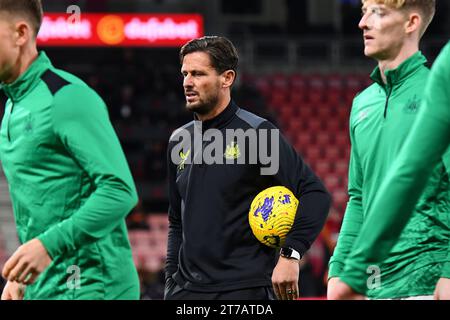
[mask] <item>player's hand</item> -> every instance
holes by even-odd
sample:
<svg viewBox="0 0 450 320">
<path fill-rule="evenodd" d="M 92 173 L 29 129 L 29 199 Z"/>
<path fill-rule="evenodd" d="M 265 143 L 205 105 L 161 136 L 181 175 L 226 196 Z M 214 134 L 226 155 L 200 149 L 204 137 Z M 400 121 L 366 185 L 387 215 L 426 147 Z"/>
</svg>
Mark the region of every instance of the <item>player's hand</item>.
<svg viewBox="0 0 450 320">
<path fill-rule="evenodd" d="M 436 286 L 434 294 L 434 299 L 437 300 L 450 300 L 450 278 L 440 278 Z"/>
<path fill-rule="evenodd" d="M 1 300 L 23 300 L 25 288 L 26 287 L 16 282 L 12 282 L 8 281 L 4 288 L 2 293 L 1 296 Z"/>
<path fill-rule="evenodd" d="M 337 294 L 338 296 L 337 289 L 337 283 L 340 282 L 340 278 L 338 277 L 334 277 L 328 280 L 327 291 L 327 299 L 330 300 L 336 300 Z"/>
<path fill-rule="evenodd" d="M 345 283 L 340 280 L 340 278 L 335 277 L 337 278 L 331 278 L 328 283 L 327 299 L 330 300 L 364 300 L 366 297 L 353 291 L 353 289 Z"/>
<path fill-rule="evenodd" d="M 272 283 L 274 291 L 276 295 L 279 300 L 296 300 L 299 296 L 299 288 L 298 284 L 299 278 L 299 261 L 295 259 L 290 259 L 280 256 L 277 265 L 273 271 L 272 278 Z"/>
<path fill-rule="evenodd" d="M 19 247 L 6 263 L 3 269 L 2 274 L 4 278 L 11 282 L 15 281 L 21 284 L 32 284 L 41 273 L 49 266 L 52 261 L 41 241 L 37 239 L 33 239 Z"/>
</svg>

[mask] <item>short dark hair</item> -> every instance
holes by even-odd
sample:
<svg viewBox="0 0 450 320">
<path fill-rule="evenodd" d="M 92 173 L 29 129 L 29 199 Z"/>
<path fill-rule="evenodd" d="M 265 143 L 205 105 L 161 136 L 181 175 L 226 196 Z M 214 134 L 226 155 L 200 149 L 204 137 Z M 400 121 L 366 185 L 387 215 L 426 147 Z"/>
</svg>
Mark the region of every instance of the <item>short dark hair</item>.
<svg viewBox="0 0 450 320">
<path fill-rule="evenodd" d="M 184 57 L 188 54 L 196 52 L 205 52 L 210 56 L 212 67 L 220 74 L 228 70 L 232 70 L 237 72 L 238 63 L 239 59 L 237 50 L 230 40 L 224 37 L 214 36 L 205 36 L 205 37 L 194 39 L 185 44 L 180 51 L 180 62 L 182 65 Z"/>
<path fill-rule="evenodd" d="M 42 5 L 41 0 L 0 0 L 0 12 L 6 12 L 14 16 L 17 15 L 22 15 L 28 19 L 32 26 L 34 30 L 34 34 L 36 38 L 42 23 L 43 17 L 43 9 Z"/>
</svg>

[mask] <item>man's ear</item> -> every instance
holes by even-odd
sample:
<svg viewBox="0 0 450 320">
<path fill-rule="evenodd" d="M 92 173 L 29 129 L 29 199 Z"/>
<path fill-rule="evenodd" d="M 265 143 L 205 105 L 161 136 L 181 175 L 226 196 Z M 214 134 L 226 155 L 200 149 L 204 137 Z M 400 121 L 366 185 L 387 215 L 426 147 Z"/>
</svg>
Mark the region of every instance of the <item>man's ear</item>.
<svg viewBox="0 0 450 320">
<path fill-rule="evenodd" d="M 224 88 L 228 88 L 232 86 L 235 80 L 236 76 L 236 72 L 232 70 L 226 70 L 222 75 L 222 87 Z"/>
<path fill-rule="evenodd" d="M 409 18 L 405 26 L 405 31 L 410 34 L 417 31 L 420 31 L 423 21 L 421 15 L 415 12 L 413 12 L 409 14 Z"/>
<path fill-rule="evenodd" d="M 27 22 L 23 21 L 18 21 L 15 25 L 15 42 L 17 46 L 22 46 L 34 38 L 34 36 L 33 31 L 31 27 Z"/>
</svg>

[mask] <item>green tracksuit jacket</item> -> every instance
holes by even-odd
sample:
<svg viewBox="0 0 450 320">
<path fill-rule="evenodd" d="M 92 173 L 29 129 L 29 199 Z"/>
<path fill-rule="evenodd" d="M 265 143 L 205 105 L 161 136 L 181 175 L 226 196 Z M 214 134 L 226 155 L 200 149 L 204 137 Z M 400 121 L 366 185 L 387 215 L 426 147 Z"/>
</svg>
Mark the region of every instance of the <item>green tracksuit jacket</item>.
<svg viewBox="0 0 450 320">
<path fill-rule="evenodd" d="M 386 71 L 387 84 L 383 83 L 378 66 L 370 76 L 375 82 L 354 99 L 350 120 L 350 135 L 352 147 L 349 171 L 349 200 L 335 251 L 330 261 L 329 277 L 340 277 L 348 258 L 363 225 L 375 231 L 380 221 L 373 221 L 372 225 L 367 225 L 367 209 L 374 200 L 382 183 L 405 141 L 417 116 L 424 94 L 424 90 L 429 73 L 424 56 L 419 51 L 395 69 Z M 370 298 L 396 298 L 432 294 L 448 255 L 448 213 L 450 209 L 449 188 L 449 181 L 446 169 L 450 155 L 446 154 L 438 163 L 415 209 L 411 220 L 403 231 L 395 246 L 383 262 L 367 271 L 365 279 L 370 290 L 365 291 Z"/>
<path fill-rule="evenodd" d="M 134 266 L 124 218 L 137 202 L 135 186 L 119 142 L 109 120 L 106 106 L 100 97 L 82 81 L 69 73 L 55 69 L 42 51 L 31 66 L 12 84 L 2 86 L 8 98 L 0 132 L 0 157 L 9 186 L 20 242 L 24 243 L 34 238 L 40 239 L 53 260 L 50 266 L 42 273 L 34 284 L 27 287 L 24 299 L 139 299 L 139 285 L 137 273 Z"/>
<path fill-rule="evenodd" d="M 366 293 L 366 275 L 365 271 L 369 265 L 378 264 L 387 257 L 392 247 L 396 244 L 403 229 L 410 219 L 416 219 L 417 212 L 413 210 L 424 189 L 434 166 L 440 162 L 442 156 L 450 146 L 450 41 L 434 64 L 425 92 L 425 102 L 411 133 L 388 175 L 381 187 L 374 201 L 369 205 L 367 222 L 361 230 L 351 254 L 347 260 L 345 269 L 340 278 L 360 293 Z M 428 241 L 417 247 L 429 252 L 435 252 L 436 273 L 430 281 L 429 286 L 434 287 L 439 269 L 441 278 L 450 278 L 450 212 L 439 211 L 429 217 L 435 222 L 426 230 L 416 230 L 426 233 L 423 239 Z M 449 194 L 445 200 L 441 194 L 436 193 L 434 203 L 428 203 L 435 206 L 448 201 Z M 445 244 L 449 250 L 445 259 Z M 418 205 L 424 204 L 422 197 Z M 421 249 L 417 254 L 423 254 Z M 431 249 L 430 245 L 437 245 Z M 429 263 L 434 264 L 430 259 Z"/>
</svg>

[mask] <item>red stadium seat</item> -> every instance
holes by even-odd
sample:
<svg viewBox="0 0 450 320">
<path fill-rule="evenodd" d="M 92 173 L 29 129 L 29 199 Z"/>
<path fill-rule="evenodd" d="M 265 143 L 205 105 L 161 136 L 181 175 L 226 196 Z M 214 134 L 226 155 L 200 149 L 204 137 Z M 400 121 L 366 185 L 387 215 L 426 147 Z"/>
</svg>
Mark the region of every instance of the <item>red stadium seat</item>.
<svg viewBox="0 0 450 320">
<path fill-rule="evenodd" d="M 357 92 L 361 90 L 363 88 L 364 84 L 361 80 L 361 76 L 359 75 L 354 74 L 352 75 L 348 75 L 346 76 L 344 81 L 346 89 L 352 91 Z"/>
<path fill-rule="evenodd" d="M 339 160 L 343 158 L 343 153 L 341 152 L 342 148 L 342 147 L 336 144 L 332 144 L 334 145 L 329 145 L 325 148 L 324 149 L 324 159 L 325 159 L 331 163 L 334 163 Z"/>
<path fill-rule="evenodd" d="M 327 83 L 327 87 L 325 99 L 325 102 L 331 105 L 335 108 L 341 103 L 344 91 L 345 91 L 343 81 L 341 76 L 336 74 L 332 75 L 330 75 L 325 77 Z"/>
<path fill-rule="evenodd" d="M 291 89 L 291 91 L 289 95 L 289 100 L 291 104 L 298 107 L 303 106 L 301 105 L 305 103 L 306 100 L 304 91 L 300 91 L 295 89 Z"/>
<path fill-rule="evenodd" d="M 320 75 L 311 75 L 309 78 L 309 88 L 322 91 L 326 88 L 325 85 L 325 80 L 324 76 Z"/>
<path fill-rule="evenodd" d="M 341 188 L 341 182 L 342 178 L 337 175 L 331 174 L 327 174 L 324 178 L 323 176 L 323 181 L 325 184 L 325 185 L 330 192 L 333 192 L 338 189 Z"/>
<path fill-rule="evenodd" d="M 289 120 L 287 120 L 288 128 L 290 135 L 295 136 L 303 132 L 303 121 L 297 118 L 293 118 Z M 294 141 L 296 140 L 294 139 L 293 139 Z"/>
<path fill-rule="evenodd" d="M 345 132 L 338 132 L 335 136 L 335 143 L 336 145 L 341 147 L 342 148 L 346 147 L 350 145 L 350 139 L 347 133 Z"/>
<path fill-rule="evenodd" d="M 309 119 L 315 116 L 315 111 L 312 105 L 304 103 L 305 104 L 301 104 L 298 108 L 298 113 L 299 117 L 306 120 L 307 119 Z"/>
<path fill-rule="evenodd" d="M 323 160 L 319 160 L 315 162 L 314 167 L 315 172 L 319 177 L 323 179 L 328 176 L 331 171 L 331 165 L 329 161 Z"/>
<path fill-rule="evenodd" d="M 325 97 L 325 102 L 329 105 L 333 106 L 334 107 L 338 107 L 341 102 L 342 102 L 343 98 L 343 93 L 339 91 L 328 91 Z"/>
<path fill-rule="evenodd" d="M 295 117 L 298 115 L 298 111 L 299 107 L 291 102 L 285 102 L 281 105 L 281 109 L 290 109 L 294 118 Z"/>
<path fill-rule="evenodd" d="M 348 174 L 348 161 L 344 160 L 337 160 L 334 166 L 334 172 L 338 175 L 342 177 L 347 176 Z"/>
<path fill-rule="evenodd" d="M 347 124 L 347 122 L 340 119 L 336 117 L 330 117 L 326 119 L 324 119 L 324 125 L 329 133 L 333 135 L 336 135 L 344 131 Z"/>
<path fill-rule="evenodd" d="M 344 87 L 343 79 L 342 79 L 341 75 L 337 74 L 333 74 L 325 76 L 326 81 L 328 86 L 328 90 L 331 90 L 342 91 Z"/>
<path fill-rule="evenodd" d="M 272 81 L 272 85 L 275 90 L 280 90 L 287 91 L 289 88 L 289 81 L 287 77 L 287 76 L 281 74 L 277 74 L 273 76 L 272 75 L 271 83 Z"/>
<path fill-rule="evenodd" d="M 306 156 L 307 162 L 312 165 L 320 159 L 322 158 L 322 149 L 319 147 L 315 145 L 310 145 L 312 146 L 308 146 L 307 149 L 302 149 L 302 151 Z"/>
<path fill-rule="evenodd" d="M 287 92 L 283 91 L 274 91 L 276 92 L 272 92 L 269 103 L 274 109 L 280 109 L 287 101 Z"/>
<path fill-rule="evenodd" d="M 316 112 L 317 116 L 321 119 L 326 120 L 329 118 L 333 117 L 334 112 L 334 108 L 333 108 L 326 104 L 321 104 L 316 108 Z"/>
<path fill-rule="evenodd" d="M 291 108 L 283 108 L 278 110 L 277 110 L 280 121 L 281 120 L 283 127 L 288 127 L 289 122 L 293 119 L 295 118 L 295 111 Z"/>
<path fill-rule="evenodd" d="M 311 119 L 306 121 L 306 126 L 308 130 L 312 133 L 316 134 L 322 131 L 323 130 L 322 121 L 321 119 L 315 118 L 311 118 Z"/>
<path fill-rule="evenodd" d="M 325 92 L 322 90 L 310 90 L 307 95 L 307 99 L 309 103 L 314 104 L 318 104 L 322 103 L 325 99 Z"/>
<path fill-rule="evenodd" d="M 326 88 L 325 84 L 324 77 L 319 75 L 313 75 L 309 78 L 309 82 L 308 99 L 310 103 L 316 104 L 320 103 L 326 99 Z"/>
<path fill-rule="evenodd" d="M 313 141 L 313 137 L 310 133 L 306 132 L 300 132 L 294 136 L 297 138 L 295 140 L 298 145 L 305 147 L 309 146 Z"/>
<path fill-rule="evenodd" d="M 337 189 L 333 194 L 333 198 L 335 202 L 335 203 L 339 204 L 346 203 L 348 200 L 348 193 L 346 188 L 340 188 L 342 189 Z"/>
<path fill-rule="evenodd" d="M 262 93 L 265 98 L 267 98 L 272 90 L 271 85 L 266 77 L 256 77 L 256 79 L 254 83 L 255 87 Z"/>
<path fill-rule="evenodd" d="M 289 77 L 290 86 L 291 90 L 303 93 L 304 92 L 306 92 L 307 86 L 307 82 L 304 76 L 299 74 L 294 74 Z"/>
<path fill-rule="evenodd" d="M 344 175 L 346 176 L 342 177 L 342 184 L 341 182 L 342 187 L 347 189 L 348 187 L 348 175 Z"/>
<path fill-rule="evenodd" d="M 348 102 L 350 103 L 345 102 L 341 103 L 336 110 L 338 118 L 342 120 L 348 120 L 350 116 L 352 105 L 352 101 Z"/>
<path fill-rule="evenodd" d="M 318 132 L 316 136 L 315 135 L 315 140 L 317 144 L 318 145 L 324 147 L 324 148 L 327 147 L 331 139 L 329 133 L 326 131 L 321 131 L 323 132 Z"/>
</svg>

